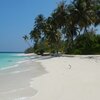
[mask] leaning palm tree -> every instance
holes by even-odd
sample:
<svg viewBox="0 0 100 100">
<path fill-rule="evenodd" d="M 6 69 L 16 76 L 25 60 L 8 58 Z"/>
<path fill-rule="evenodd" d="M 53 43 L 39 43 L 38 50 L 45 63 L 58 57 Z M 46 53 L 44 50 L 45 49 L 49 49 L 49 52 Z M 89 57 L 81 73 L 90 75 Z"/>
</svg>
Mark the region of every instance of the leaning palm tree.
<svg viewBox="0 0 100 100">
<path fill-rule="evenodd" d="M 37 51 L 39 49 L 41 49 L 40 46 L 38 46 L 41 42 L 42 40 L 45 36 L 43 29 L 44 30 L 45 19 L 44 16 L 40 14 L 41 15 L 39 15 L 35 18 L 35 22 L 33 30 L 30 32 L 30 39 L 33 40 L 34 44 L 34 50 Z"/>
<path fill-rule="evenodd" d="M 59 44 L 60 38 L 60 34 L 59 30 L 58 30 L 53 17 L 51 16 L 52 17 L 48 17 L 48 19 L 46 21 L 44 32 L 49 45 L 50 45 L 51 48 L 51 52 L 54 52 L 58 54 Z"/>
<path fill-rule="evenodd" d="M 74 6 L 72 5 L 66 5 L 66 2 L 62 1 L 64 2 L 60 2 L 60 3 L 56 9 L 54 11 L 52 15 L 54 19 L 54 22 L 58 31 L 58 28 L 61 32 L 61 36 L 63 36 L 64 33 L 66 37 L 63 38 L 67 38 L 68 41 L 67 41 L 69 45 L 68 48 L 71 47 L 72 47 L 73 41 L 74 36 L 77 34 L 76 19 L 74 15 L 74 11 L 73 13 L 74 9 Z"/>
<path fill-rule="evenodd" d="M 42 31 L 44 18 L 43 15 L 39 15 L 35 18 L 35 22 L 34 26 L 32 30 L 29 34 L 30 34 L 30 39 L 37 43 L 41 38 Z"/>
</svg>

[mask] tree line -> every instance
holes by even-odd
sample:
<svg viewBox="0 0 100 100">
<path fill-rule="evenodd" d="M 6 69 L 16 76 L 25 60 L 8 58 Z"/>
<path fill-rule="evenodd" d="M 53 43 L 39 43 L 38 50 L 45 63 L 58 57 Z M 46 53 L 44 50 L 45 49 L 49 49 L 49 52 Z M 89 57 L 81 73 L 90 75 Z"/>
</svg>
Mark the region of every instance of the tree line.
<svg viewBox="0 0 100 100">
<path fill-rule="evenodd" d="M 33 43 L 33 45 L 25 51 L 26 53 L 31 52 L 35 52 L 35 53 L 43 55 L 44 52 L 48 52 L 54 54 L 58 54 L 59 52 L 69 54 L 100 54 L 100 36 L 98 33 L 97 35 L 95 30 L 96 26 L 99 26 L 100 22 L 100 0 L 74 0 L 69 4 L 68 5 L 66 1 L 61 1 L 57 6 L 47 18 L 42 14 L 38 15 L 35 19 L 34 25 L 32 30 L 31 31 L 28 35 L 23 36 L 24 40 L 27 42 L 28 39 L 32 41 Z"/>
</svg>

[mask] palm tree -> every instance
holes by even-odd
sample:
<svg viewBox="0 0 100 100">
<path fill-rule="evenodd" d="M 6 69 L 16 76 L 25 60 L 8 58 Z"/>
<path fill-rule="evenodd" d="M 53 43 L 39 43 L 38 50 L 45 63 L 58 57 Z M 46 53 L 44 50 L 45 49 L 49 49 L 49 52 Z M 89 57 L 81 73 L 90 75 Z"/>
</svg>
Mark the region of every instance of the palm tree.
<svg viewBox="0 0 100 100">
<path fill-rule="evenodd" d="M 56 27 L 61 29 L 64 25 L 66 22 L 66 14 L 67 16 L 66 10 L 67 6 L 65 1 L 61 1 L 63 2 L 60 2 L 55 10 L 53 11 L 52 16 Z"/>
<path fill-rule="evenodd" d="M 40 38 L 41 40 L 41 34 L 42 36 L 44 26 L 44 22 L 45 18 L 44 19 L 43 15 L 39 14 L 41 15 L 39 15 L 35 18 L 35 22 L 33 30 L 30 32 L 30 38 L 35 40 L 35 42 L 39 41 Z"/>
<path fill-rule="evenodd" d="M 30 33 L 30 39 L 34 41 L 35 42 L 34 47 L 36 49 L 41 48 L 41 46 L 37 46 L 41 44 L 45 44 L 44 40 L 48 44 L 48 48 L 50 45 L 51 49 L 51 53 L 53 50 L 58 53 L 59 49 L 59 45 L 61 40 L 66 41 L 67 41 L 67 48 L 69 48 L 69 50 L 73 49 L 74 43 L 75 38 L 77 38 L 77 36 L 84 32 L 85 33 L 87 33 L 92 24 L 93 25 L 98 25 L 100 22 L 100 1 L 98 0 L 73 0 L 73 2 L 71 4 L 67 5 L 65 1 L 60 2 L 57 7 L 51 14 L 48 18 L 45 18 L 42 14 L 38 15 L 35 19 L 35 23 L 33 28 L 31 32 Z M 27 37 L 24 38 L 27 39 Z"/>
<path fill-rule="evenodd" d="M 93 3 L 95 3 L 95 7 L 96 17 L 95 26 L 99 25 L 100 23 L 100 1 L 98 0 L 97 0 Z"/>
<path fill-rule="evenodd" d="M 93 0 L 74 0 L 73 4 L 74 8 L 74 16 L 76 16 L 76 21 L 77 25 L 81 28 L 79 29 L 84 29 L 85 32 L 87 32 L 87 28 L 94 23 L 96 16 L 95 17 L 94 5 L 92 1 Z"/>
<path fill-rule="evenodd" d="M 61 36 L 60 38 L 61 34 L 59 30 L 55 24 L 55 21 L 53 17 L 51 16 L 52 17 L 48 17 L 46 21 L 45 28 L 44 33 L 45 31 L 46 39 L 48 40 L 48 44 L 49 44 L 51 48 L 51 52 L 57 53 L 58 55 L 59 43 L 60 40 Z"/>
<path fill-rule="evenodd" d="M 57 26 L 57 30 L 58 28 L 61 32 L 61 36 L 63 36 L 64 33 L 66 37 L 64 38 L 67 38 L 68 41 L 67 41 L 69 45 L 68 48 L 71 47 L 72 49 L 73 39 L 74 37 L 77 33 L 76 29 L 77 31 L 77 29 L 75 21 L 76 19 L 73 17 L 74 15 L 73 11 L 74 9 L 72 5 L 67 6 L 69 5 L 66 5 L 66 2 L 62 1 L 64 2 L 60 2 L 60 3 L 56 9 L 54 11 L 52 15 L 54 19 L 54 23 L 57 23 L 55 25 Z"/>
<path fill-rule="evenodd" d="M 35 18 L 35 22 L 33 30 L 30 32 L 30 39 L 34 41 L 34 49 L 36 52 L 38 48 L 39 49 L 40 45 L 39 48 L 38 45 L 42 40 L 45 36 L 44 33 L 43 29 L 44 30 L 45 19 L 44 16 L 40 14 L 41 15 L 39 15 Z"/>
</svg>

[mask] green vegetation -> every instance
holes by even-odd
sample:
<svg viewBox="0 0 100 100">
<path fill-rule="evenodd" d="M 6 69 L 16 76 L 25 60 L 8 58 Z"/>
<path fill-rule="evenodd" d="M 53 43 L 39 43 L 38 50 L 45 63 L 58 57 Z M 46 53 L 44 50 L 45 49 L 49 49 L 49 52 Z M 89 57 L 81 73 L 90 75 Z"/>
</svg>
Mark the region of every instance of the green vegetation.
<svg viewBox="0 0 100 100">
<path fill-rule="evenodd" d="M 34 26 L 30 33 L 29 34 L 29 38 L 25 34 L 24 39 L 27 41 L 28 38 L 34 42 L 32 47 L 28 48 L 25 52 L 35 52 L 35 53 L 43 55 L 44 52 L 48 52 L 56 54 L 58 54 L 58 52 L 70 54 L 100 54 L 100 35 L 97 35 L 95 31 L 94 32 L 96 25 L 97 27 L 100 23 L 100 1 L 98 0 L 75 0 L 70 4 L 68 4 L 64 1 L 60 2 L 56 9 L 51 13 L 51 15 L 46 18 L 41 14 L 36 17 L 35 20 Z"/>
</svg>

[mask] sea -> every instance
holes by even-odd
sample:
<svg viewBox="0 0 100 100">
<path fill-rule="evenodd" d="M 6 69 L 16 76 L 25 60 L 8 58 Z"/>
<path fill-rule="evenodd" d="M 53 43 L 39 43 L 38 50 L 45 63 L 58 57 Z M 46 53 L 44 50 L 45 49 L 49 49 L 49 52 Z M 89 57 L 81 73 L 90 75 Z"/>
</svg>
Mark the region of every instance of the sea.
<svg viewBox="0 0 100 100">
<path fill-rule="evenodd" d="M 15 53 L 9 52 L 11 53 L 5 52 L 0 52 L 0 70 L 9 68 L 18 66 L 18 64 L 25 61 L 26 59 L 27 61 L 27 56 L 24 55 L 24 53 Z"/>
</svg>

